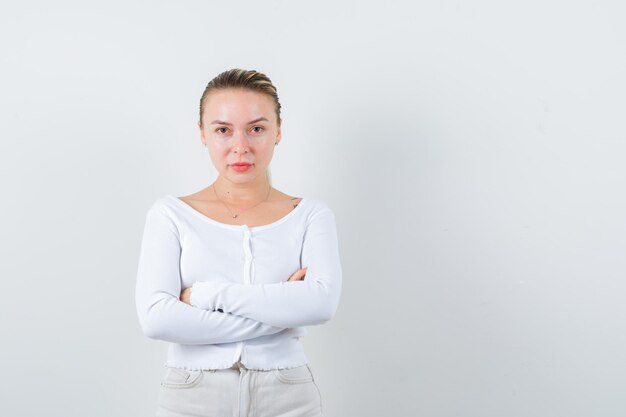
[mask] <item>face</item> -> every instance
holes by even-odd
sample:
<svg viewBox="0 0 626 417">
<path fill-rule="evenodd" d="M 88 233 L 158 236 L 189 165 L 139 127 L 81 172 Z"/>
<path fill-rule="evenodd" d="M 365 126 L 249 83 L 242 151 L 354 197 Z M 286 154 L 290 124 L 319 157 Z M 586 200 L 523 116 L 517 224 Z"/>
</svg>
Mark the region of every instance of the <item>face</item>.
<svg viewBox="0 0 626 417">
<path fill-rule="evenodd" d="M 220 175 L 233 182 L 243 183 L 264 178 L 266 169 L 272 159 L 275 143 L 280 141 L 281 135 L 272 98 L 266 94 L 242 89 L 227 89 L 210 92 L 205 100 L 201 130 L 201 141 L 208 146 L 211 159 Z M 246 169 L 232 164 L 243 162 L 252 164 Z"/>
</svg>

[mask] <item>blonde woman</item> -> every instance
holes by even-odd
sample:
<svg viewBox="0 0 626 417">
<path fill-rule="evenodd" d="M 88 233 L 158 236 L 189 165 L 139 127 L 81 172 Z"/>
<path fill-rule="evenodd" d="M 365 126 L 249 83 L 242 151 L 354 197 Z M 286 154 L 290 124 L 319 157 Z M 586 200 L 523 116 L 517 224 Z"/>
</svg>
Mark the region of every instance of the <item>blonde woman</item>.
<svg viewBox="0 0 626 417">
<path fill-rule="evenodd" d="M 271 187 L 269 167 L 275 148 L 281 143 L 280 105 L 275 87 L 266 75 L 253 70 L 233 69 L 222 73 L 209 82 L 200 100 L 199 134 L 218 173 L 214 182 L 198 192 L 182 197 L 167 195 L 157 199 L 147 212 L 138 268 L 136 291 L 137 313 L 142 330 L 147 337 L 170 342 L 158 401 L 157 416 L 225 416 L 288 417 L 323 416 L 321 396 L 300 340 L 306 334 L 305 327 L 325 323 L 334 316 L 340 299 L 342 276 L 334 212 L 323 202 L 313 198 L 292 196 Z"/>
</svg>

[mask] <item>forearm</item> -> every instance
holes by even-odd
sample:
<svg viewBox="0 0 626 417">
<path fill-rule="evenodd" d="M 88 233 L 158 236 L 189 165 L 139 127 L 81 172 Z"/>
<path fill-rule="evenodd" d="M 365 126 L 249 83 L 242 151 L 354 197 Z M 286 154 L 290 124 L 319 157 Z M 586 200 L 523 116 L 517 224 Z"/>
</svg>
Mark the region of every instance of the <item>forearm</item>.
<svg viewBox="0 0 626 417">
<path fill-rule="evenodd" d="M 252 319 L 224 312 L 203 310 L 183 303 L 176 297 L 166 293 L 156 294 L 147 302 L 142 302 L 141 291 L 138 291 L 137 313 L 143 333 L 150 338 L 182 344 L 211 344 L 235 342 L 276 333 L 284 330 L 284 328 L 272 326 Z"/>
<path fill-rule="evenodd" d="M 138 267 L 135 293 L 136 309 L 140 325 L 144 334 L 151 338 L 183 344 L 210 344 L 234 342 L 276 333 L 283 330 L 283 328 L 271 326 L 246 317 L 214 311 L 207 311 L 187 305 L 179 300 L 181 288 L 180 265 L 181 248 L 177 228 L 164 213 L 158 210 L 152 209 L 147 213 Z"/>
<path fill-rule="evenodd" d="M 207 310 L 221 309 L 226 312 L 245 317 L 274 326 L 283 327 L 296 327 L 321 324 L 331 319 L 335 313 L 338 306 L 342 283 L 342 276 L 334 214 L 328 209 L 315 214 L 307 225 L 301 255 L 301 265 L 308 267 L 304 281 L 286 281 L 287 277 L 281 277 L 275 283 L 257 284 L 244 284 L 221 281 L 195 282 L 191 288 L 191 304 Z"/>
<path fill-rule="evenodd" d="M 333 280 L 307 278 L 303 281 L 284 282 L 268 284 L 246 284 L 228 283 L 211 281 L 193 283 L 191 295 L 191 304 L 207 310 L 222 309 L 225 313 L 229 313 L 244 317 L 273 326 L 289 328 L 322 324 L 331 319 L 336 311 L 340 295 L 341 285 L 337 280 L 338 276 Z"/>
</svg>

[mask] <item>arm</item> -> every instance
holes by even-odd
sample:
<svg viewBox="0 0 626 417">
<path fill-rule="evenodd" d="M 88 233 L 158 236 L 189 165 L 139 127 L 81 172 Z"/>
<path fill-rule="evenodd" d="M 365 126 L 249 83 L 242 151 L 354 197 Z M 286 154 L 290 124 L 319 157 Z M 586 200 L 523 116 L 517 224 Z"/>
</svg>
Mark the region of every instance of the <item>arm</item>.
<svg viewBox="0 0 626 417">
<path fill-rule="evenodd" d="M 141 247 L 136 286 L 135 298 L 138 317 L 143 333 L 150 338 L 183 344 L 212 344 L 234 342 L 276 333 L 285 329 L 257 322 L 251 319 L 217 311 L 208 311 L 193 307 L 180 301 L 181 281 L 179 265 L 181 249 L 178 232 L 174 223 L 158 209 L 151 208 L 147 215 Z"/>
<path fill-rule="evenodd" d="M 330 320 L 334 315 L 338 306 L 342 283 L 342 275 L 334 214 L 330 209 L 325 208 L 312 216 L 306 229 L 301 256 L 301 264 L 308 267 L 304 281 L 288 281 L 266 284 L 243 284 L 211 281 L 205 282 L 195 282 L 191 288 L 191 304 L 207 310 L 221 309 L 226 313 L 231 313 L 274 326 L 291 328 L 295 327 L 322 324 Z"/>
</svg>

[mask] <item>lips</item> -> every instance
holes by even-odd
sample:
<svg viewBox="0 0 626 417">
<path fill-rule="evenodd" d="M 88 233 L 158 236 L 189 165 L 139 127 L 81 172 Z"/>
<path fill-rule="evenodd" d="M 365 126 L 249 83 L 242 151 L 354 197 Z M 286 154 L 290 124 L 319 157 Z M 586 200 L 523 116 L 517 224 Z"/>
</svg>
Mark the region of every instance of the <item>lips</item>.
<svg viewBox="0 0 626 417">
<path fill-rule="evenodd" d="M 243 162 L 238 162 L 230 165 L 230 167 L 234 170 L 238 172 L 244 172 L 251 168 L 252 166 L 252 164 Z"/>
</svg>

